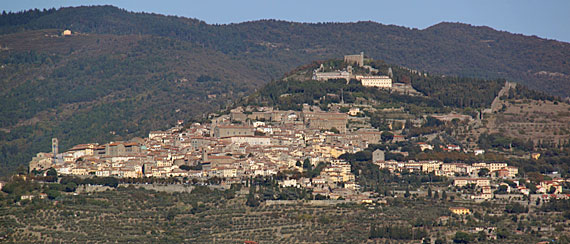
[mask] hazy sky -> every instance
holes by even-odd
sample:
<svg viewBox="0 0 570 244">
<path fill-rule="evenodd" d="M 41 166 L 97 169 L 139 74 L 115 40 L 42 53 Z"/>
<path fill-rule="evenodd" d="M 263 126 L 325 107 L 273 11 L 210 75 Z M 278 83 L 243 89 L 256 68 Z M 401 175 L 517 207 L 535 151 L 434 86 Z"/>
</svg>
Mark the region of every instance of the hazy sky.
<svg viewBox="0 0 570 244">
<path fill-rule="evenodd" d="M 100 5 L 109 4 L 132 11 L 141 12 L 147 12 L 196 18 L 211 23 L 234 23 L 262 19 L 275 19 L 302 22 L 350 22 L 362 20 L 370 20 L 385 24 L 391 24 L 422 29 L 443 21 L 468 23 L 474 25 L 485 25 L 499 30 L 570 42 L 570 0 L 404 0 L 393 0 L 389 1 L 371 0 L 354 1 L 344 0 L 285 0 L 281 1 L 273 0 L 164 0 L 129 0 L 113 1 L 91 0 L 1 0 L 0 9 L 8 11 L 18 11 L 33 8 L 46 8 L 68 6 L 91 5 Z"/>
</svg>

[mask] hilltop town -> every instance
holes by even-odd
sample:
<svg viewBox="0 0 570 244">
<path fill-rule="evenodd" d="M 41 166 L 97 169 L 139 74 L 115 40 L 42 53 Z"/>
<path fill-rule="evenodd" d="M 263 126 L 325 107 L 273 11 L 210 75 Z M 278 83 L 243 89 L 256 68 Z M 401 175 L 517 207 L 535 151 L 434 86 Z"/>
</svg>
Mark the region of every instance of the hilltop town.
<svg viewBox="0 0 570 244">
<path fill-rule="evenodd" d="M 351 157 L 382 143 L 392 144 L 407 143 L 421 152 L 440 151 L 476 155 L 485 154 L 485 150 L 467 148 L 452 144 L 436 145 L 400 134 L 405 127 L 423 123 L 421 118 L 412 119 L 411 124 L 405 120 L 391 119 L 384 131 L 374 128 L 367 116 L 375 107 L 361 103 L 344 103 L 342 97 L 340 103 L 329 104 L 326 111 L 321 110 L 322 106 L 303 104 L 301 111 L 285 110 L 263 106 L 239 106 L 232 109 L 226 114 L 211 115 L 209 122 L 184 125 L 182 120 L 173 128 L 163 131 L 151 131 L 146 138 L 134 138 L 128 141 L 117 141 L 104 144 L 92 143 L 77 145 L 64 152 L 58 152 L 58 139 L 52 139 L 52 153 L 38 153 L 29 164 L 30 173 L 44 173 L 53 168 L 61 176 L 135 178 L 173 178 L 177 183 L 233 185 L 242 184 L 255 177 L 269 177 L 277 179 L 280 186 L 308 189 L 313 195 L 328 199 L 368 200 L 375 197 L 373 189 L 360 187 Z M 374 149 L 369 160 L 376 168 L 396 175 L 407 174 L 429 175 L 440 178 L 439 190 L 459 193 L 466 200 L 486 200 L 495 198 L 495 194 L 517 193 L 526 198 L 531 194 L 560 194 L 566 180 L 559 178 L 549 181 L 545 180 L 536 185 L 519 175 L 519 169 L 504 162 L 474 162 L 470 164 L 435 160 L 406 160 L 386 159 L 385 154 L 405 156 L 409 153 L 392 147 Z M 362 68 L 359 75 L 349 64 L 344 70 L 324 71 L 331 68 L 323 65 L 313 71 L 312 79 L 322 82 L 339 79 L 349 81 L 356 79 L 364 86 L 380 89 L 392 89 L 392 68 L 388 69 L 388 75 L 378 75 L 380 70 L 364 64 L 364 54 L 345 56 L 344 62 Z M 446 123 L 476 120 L 470 116 L 458 114 L 434 115 L 430 118 Z M 427 193 L 427 188 L 420 186 L 417 190 Z"/>
<path fill-rule="evenodd" d="M 165 131 L 152 131 L 147 138 L 136 138 L 127 142 L 113 142 L 101 145 L 94 143 L 77 145 L 62 153 L 57 153 L 57 143 L 54 138 L 54 153 L 39 153 L 30 163 L 30 171 L 41 172 L 52 168 L 62 175 L 131 178 L 154 177 L 178 177 L 181 182 L 208 182 L 212 178 L 218 178 L 221 184 L 243 183 L 247 179 L 258 176 L 275 176 L 284 172 L 303 172 L 310 168 L 319 168 L 320 172 L 312 177 L 302 177 L 298 174 L 292 174 L 279 180 L 279 184 L 284 187 L 300 187 L 311 189 L 314 195 L 319 194 L 331 199 L 349 199 L 360 200 L 369 199 L 371 193 L 362 191 L 351 171 L 351 164 L 339 156 L 348 153 L 357 153 L 383 140 L 383 132 L 367 129 L 347 131 L 347 124 L 353 113 L 339 113 L 316 111 L 318 107 L 309 108 L 304 111 L 282 111 L 264 107 L 238 107 L 229 114 L 215 118 L 208 124 L 195 123 L 187 127 L 177 126 Z M 495 191 L 505 185 L 507 193 L 516 192 L 529 196 L 530 190 L 519 182 L 518 168 L 504 163 L 445 163 L 437 160 L 423 161 L 407 161 L 385 160 L 384 151 L 377 149 L 372 154 L 372 162 L 381 169 L 386 169 L 395 174 L 408 172 L 452 178 L 452 186 L 460 188 L 473 185 L 479 190 L 465 197 L 469 199 L 492 199 Z M 543 181 L 534 191 L 538 193 L 561 193 L 564 180 Z M 417 141 L 416 146 L 423 150 L 434 150 L 433 145 Z M 444 150 L 463 151 L 458 145 L 449 145 Z M 516 186 L 503 183 L 506 179 L 514 180 Z M 400 136 L 394 135 L 390 141 L 405 140 Z M 472 154 L 485 153 L 482 149 Z"/>
</svg>

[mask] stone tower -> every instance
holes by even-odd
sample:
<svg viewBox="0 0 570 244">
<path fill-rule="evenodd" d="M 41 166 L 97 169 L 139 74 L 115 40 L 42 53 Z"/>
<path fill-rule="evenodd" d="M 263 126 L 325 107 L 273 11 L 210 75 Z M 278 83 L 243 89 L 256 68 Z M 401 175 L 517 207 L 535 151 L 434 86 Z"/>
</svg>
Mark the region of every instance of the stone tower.
<svg viewBox="0 0 570 244">
<path fill-rule="evenodd" d="M 203 148 L 202 162 L 207 162 L 209 161 L 208 157 L 208 153 L 206 149 L 207 148 Z"/>
<path fill-rule="evenodd" d="M 57 155 L 58 153 L 58 139 L 56 138 L 52 138 L 52 152 L 54 159 Z"/>
</svg>

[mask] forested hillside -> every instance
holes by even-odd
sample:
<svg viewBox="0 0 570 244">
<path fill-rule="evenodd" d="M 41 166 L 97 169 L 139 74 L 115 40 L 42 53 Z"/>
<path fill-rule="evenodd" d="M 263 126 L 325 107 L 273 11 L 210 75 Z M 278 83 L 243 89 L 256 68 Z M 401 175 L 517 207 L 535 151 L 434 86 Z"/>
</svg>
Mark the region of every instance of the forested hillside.
<svg viewBox="0 0 570 244">
<path fill-rule="evenodd" d="M 63 149 L 78 143 L 126 139 L 135 136 L 142 136 L 150 130 L 170 127 L 179 119 L 189 120 L 225 106 L 230 101 L 248 93 L 299 65 L 363 51 L 371 58 L 436 74 L 511 80 L 556 95 L 568 96 L 570 92 L 570 44 L 496 31 L 486 27 L 475 27 L 463 24 L 444 23 L 422 30 L 380 24 L 371 22 L 310 24 L 268 20 L 226 25 L 210 25 L 198 20 L 171 16 L 129 12 L 110 6 L 97 6 L 28 11 L 17 13 L 1 13 L 0 22 L 0 174 L 5 173 L 19 165 L 27 163 L 36 152 L 49 150 L 50 137 L 59 137 Z M 499 88 L 498 83 L 478 83 L 477 79 L 463 79 L 464 90 L 489 89 L 482 97 L 464 98 L 444 79 L 434 86 L 418 78 L 413 81 L 418 90 L 437 100 L 416 101 L 420 103 L 437 101 L 437 106 L 457 103 L 459 107 L 479 107 L 488 102 Z M 73 36 L 61 37 L 63 29 L 72 29 Z"/>
<path fill-rule="evenodd" d="M 370 66 L 377 69 L 383 74 L 387 74 L 388 68 L 392 69 L 394 82 L 401 83 L 408 83 L 425 96 L 410 96 L 403 94 L 375 88 L 362 86 L 358 80 L 352 80 L 348 85 L 345 79 L 331 80 L 327 82 L 308 80 L 313 70 L 319 67 L 319 63 L 336 64 L 340 67 L 348 65 L 340 59 L 321 62 L 314 62 L 309 65 L 302 66 L 289 73 L 282 79 L 270 82 L 257 92 L 241 100 L 241 105 L 255 105 L 274 106 L 284 110 L 301 110 L 303 104 L 315 105 L 315 101 L 326 111 L 328 104 L 340 102 L 341 95 L 345 103 L 353 103 L 359 97 L 363 99 L 373 100 L 383 104 L 406 108 L 407 111 L 414 110 L 423 110 L 431 112 L 442 112 L 446 111 L 445 107 L 460 109 L 482 109 L 490 106 L 493 100 L 505 83 L 505 79 L 497 79 L 489 80 L 483 79 L 433 75 L 424 75 L 399 66 L 387 64 L 381 61 L 370 61 Z"/>
<path fill-rule="evenodd" d="M 60 138 L 62 150 L 79 143 L 127 139 L 134 136 L 144 136 L 149 130 L 171 127 L 179 120 L 187 120 L 223 106 L 233 97 L 241 96 L 262 83 L 263 73 L 243 61 L 231 59 L 219 52 L 203 48 L 191 43 L 163 37 L 128 35 L 88 34 L 65 37 L 59 36 L 59 30 L 38 30 L 0 36 L 0 43 L 10 43 L 10 50 L 1 53 L 2 67 L 0 74 L 3 89 L 0 93 L 0 151 L 0 168 L 2 172 L 15 166 L 29 161 L 34 153 L 49 150 L 50 137 Z"/>
<path fill-rule="evenodd" d="M 436 73 L 487 78 L 503 78 L 522 83 L 530 87 L 557 95 L 570 96 L 570 44 L 551 40 L 499 31 L 486 27 L 477 27 L 465 24 L 453 23 L 441 23 L 423 30 L 413 29 L 370 22 L 346 23 L 321 23 L 315 24 L 268 20 L 257 21 L 226 25 L 210 25 L 198 20 L 178 17 L 128 12 L 111 6 L 65 8 L 57 10 L 31 11 L 21 13 L 3 14 L 0 18 L 0 33 L 20 32 L 24 30 L 53 28 L 62 29 L 67 28 L 84 33 L 129 34 L 144 34 L 170 37 L 195 43 L 207 48 L 213 49 L 242 58 L 250 57 L 264 60 L 276 76 L 296 66 L 316 59 L 337 57 L 344 54 L 363 51 L 373 58 L 412 68 Z"/>
</svg>

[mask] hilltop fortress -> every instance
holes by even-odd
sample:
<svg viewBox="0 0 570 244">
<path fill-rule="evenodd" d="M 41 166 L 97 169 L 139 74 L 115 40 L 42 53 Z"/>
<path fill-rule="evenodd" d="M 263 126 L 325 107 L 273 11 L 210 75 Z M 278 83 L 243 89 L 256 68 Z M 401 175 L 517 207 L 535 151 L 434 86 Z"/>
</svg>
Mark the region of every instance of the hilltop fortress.
<svg viewBox="0 0 570 244">
<path fill-rule="evenodd" d="M 369 87 L 388 88 L 392 88 L 392 80 L 390 76 L 386 75 L 376 75 L 380 72 L 378 70 L 368 65 L 365 65 L 365 61 L 368 60 L 364 58 L 364 54 L 362 51 L 360 54 L 354 55 L 344 55 L 344 62 L 348 64 L 345 70 L 337 70 L 328 72 L 324 72 L 325 68 L 323 64 L 317 69 L 313 71 L 312 80 L 325 81 L 333 79 L 345 79 L 348 83 L 351 79 L 355 79 L 361 82 L 363 86 Z M 370 75 L 357 75 L 353 73 L 354 70 L 352 65 L 356 65 L 358 67 L 366 69 Z"/>
</svg>

